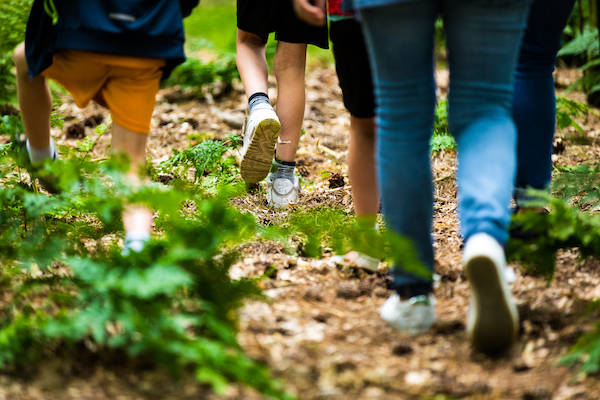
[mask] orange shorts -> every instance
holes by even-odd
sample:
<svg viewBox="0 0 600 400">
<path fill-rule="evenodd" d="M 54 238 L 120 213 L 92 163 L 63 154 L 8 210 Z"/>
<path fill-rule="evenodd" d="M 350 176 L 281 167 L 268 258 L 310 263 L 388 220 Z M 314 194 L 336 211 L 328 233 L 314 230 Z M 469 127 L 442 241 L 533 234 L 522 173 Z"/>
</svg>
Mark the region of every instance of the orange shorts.
<svg viewBox="0 0 600 400">
<path fill-rule="evenodd" d="M 71 93 L 77 105 L 83 109 L 92 99 L 110 110 L 114 123 L 134 132 L 146 134 L 150 132 L 150 124 L 162 75 L 162 67 L 166 64 L 164 59 L 139 58 L 71 50 L 63 50 L 54 55 L 53 64 L 41 74 L 45 77 L 55 80 Z"/>
</svg>

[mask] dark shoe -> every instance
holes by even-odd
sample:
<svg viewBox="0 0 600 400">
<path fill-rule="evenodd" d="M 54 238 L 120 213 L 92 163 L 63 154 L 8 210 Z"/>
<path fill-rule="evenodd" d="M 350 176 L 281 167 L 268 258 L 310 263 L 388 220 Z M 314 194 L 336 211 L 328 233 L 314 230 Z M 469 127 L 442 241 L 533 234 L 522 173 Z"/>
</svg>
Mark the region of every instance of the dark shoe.
<svg viewBox="0 0 600 400">
<path fill-rule="evenodd" d="M 543 232 L 536 231 L 529 229 L 525 228 L 522 224 L 518 222 L 513 218 L 510 225 L 509 230 L 509 234 L 511 238 L 515 239 L 519 239 L 525 241 L 534 240 L 538 238 L 543 235 Z M 548 210 L 542 208 L 536 209 L 528 209 L 521 207 L 515 207 L 513 212 L 513 216 L 528 213 L 535 213 L 541 217 L 549 214 Z"/>
</svg>

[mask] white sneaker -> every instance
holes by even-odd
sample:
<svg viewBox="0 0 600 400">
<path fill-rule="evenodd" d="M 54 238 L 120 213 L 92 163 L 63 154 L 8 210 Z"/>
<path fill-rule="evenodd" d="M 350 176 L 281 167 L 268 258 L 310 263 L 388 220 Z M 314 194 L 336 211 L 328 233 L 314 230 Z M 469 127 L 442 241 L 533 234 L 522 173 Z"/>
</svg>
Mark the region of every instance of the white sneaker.
<svg viewBox="0 0 600 400">
<path fill-rule="evenodd" d="M 431 294 L 427 296 L 423 295 L 413 297 L 407 300 L 401 300 L 399 295 L 396 293 L 387 299 L 380 309 L 380 317 L 399 331 L 410 334 L 419 334 L 428 331 L 435 321 L 435 297 Z"/>
<path fill-rule="evenodd" d="M 143 231 L 134 231 L 132 232 L 127 232 L 125 236 L 123 247 L 121 252 L 122 256 L 128 256 L 132 253 L 137 253 L 141 252 L 144 248 L 146 244 L 150 239 L 150 233 Z"/>
<path fill-rule="evenodd" d="M 274 154 L 275 145 L 281 129 L 281 125 L 277 116 L 272 106 L 268 104 L 260 104 L 254 107 L 253 111 L 247 118 L 242 129 L 243 138 L 242 159 L 240 168 L 242 177 L 247 184 L 256 184 L 265 178 L 269 172 L 271 167 Z"/>
<path fill-rule="evenodd" d="M 519 327 L 518 312 L 508 285 L 506 281 L 506 262 L 503 248 L 493 237 L 484 233 L 478 233 L 469 238 L 465 245 L 463 256 L 463 264 L 465 273 L 471 285 L 471 298 L 467 323 L 467 332 L 474 347 L 478 350 L 491 355 L 495 355 L 503 352 L 510 348 L 517 336 Z"/>
<path fill-rule="evenodd" d="M 379 268 L 380 260 L 376 258 L 360 252 L 356 251 L 351 251 L 343 256 L 333 256 L 332 259 L 333 261 L 342 266 L 359 268 L 373 272 L 376 272 Z"/>
<path fill-rule="evenodd" d="M 275 178 L 275 176 L 272 172 L 267 179 L 267 202 L 269 206 L 277 208 L 284 208 L 298 201 L 298 197 L 300 190 L 300 183 L 298 178 L 295 174 L 293 180 L 285 178 Z"/>
</svg>

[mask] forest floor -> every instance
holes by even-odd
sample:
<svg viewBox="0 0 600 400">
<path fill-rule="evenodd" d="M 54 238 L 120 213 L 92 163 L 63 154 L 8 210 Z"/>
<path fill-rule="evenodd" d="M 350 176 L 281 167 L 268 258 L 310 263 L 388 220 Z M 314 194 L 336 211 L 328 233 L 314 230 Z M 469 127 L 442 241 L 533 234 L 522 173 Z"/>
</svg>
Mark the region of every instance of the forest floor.
<svg viewBox="0 0 600 400">
<path fill-rule="evenodd" d="M 260 282 L 268 301 L 249 301 L 241 311 L 239 341 L 251 356 L 265 362 L 290 391 L 302 399 L 518 399 L 526 400 L 573 399 L 591 400 L 600 398 L 600 381 L 595 377 L 582 378 L 576 371 L 556 364 L 582 333 L 591 328 L 593 319 L 600 317 L 586 312 L 589 304 L 600 297 L 600 259 L 578 260 L 575 250 L 562 252 L 558 258 L 555 279 L 549 283 L 543 277 L 526 275 L 514 264 L 518 276 L 512 287 L 518 303 L 521 320 L 521 339 L 510 354 L 494 360 L 473 352 L 464 333 L 469 291 L 460 262 L 461 239 L 456 217 L 455 153 L 443 152 L 432 156 L 435 185 L 435 214 L 436 272 L 442 277 L 436 291 L 437 321 L 430 333 L 416 337 L 401 335 L 381 321 L 377 310 L 391 293 L 387 271 L 371 273 L 338 265 L 330 253 L 317 260 L 291 255 L 280 245 L 267 242 L 250 243 L 242 249 L 243 258 L 232 269 L 233 276 L 259 276 L 272 267 L 277 272 Z M 224 396 L 216 396 L 187 376 L 176 382 L 163 371 L 112 361 L 57 359 L 32 368 L 32 374 L 0 375 L 0 400 L 163 399 L 259 399 L 263 397 L 246 388 L 232 385 Z M 255 215 L 260 223 L 269 224 L 282 219 L 294 210 L 329 206 L 351 211 L 352 203 L 346 165 L 349 118 L 342 105 L 334 68 L 314 68 L 308 73 L 305 131 L 298 156 L 298 171 L 305 181 L 301 198 L 293 210 L 275 211 L 269 208 L 261 190 L 233 200 L 234 205 Z M 231 94 L 208 101 L 189 100 L 171 87 L 160 92 L 148 151 L 157 164 L 172 154 L 172 150 L 190 147 L 189 133 L 200 132 L 206 137 L 224 138 L 231 132 L 240 133 L 231 120 L 242 120 L 247 103 L 238 83 Z M 600 159 L 600 120 L 594 117 L 578 121 L 586 130 L 586 139 L 568 129 L 557 134 L 566 148 L 554 157 L 555 165 L 570 165 Z M 79 111 L 67 97 L 61 111 L 68 117 L 63 131 L 52 131 L 60 144 L 75 144 L 66 133 L 92 129 L 82 123 L 92 116 L 109 114 L 95 105 Z M 577 72 L 560 68 L 557 74 L 559 89 L 573 82 Z M 446 94 L 448 83 L 447 71 L 438 71 L 441 97 Z M 105 153 L 110 139 L 104 136 L 95 152 Z M 568 97 L 584 100 L 580 93 L 569 93 Z"/>
</svg>

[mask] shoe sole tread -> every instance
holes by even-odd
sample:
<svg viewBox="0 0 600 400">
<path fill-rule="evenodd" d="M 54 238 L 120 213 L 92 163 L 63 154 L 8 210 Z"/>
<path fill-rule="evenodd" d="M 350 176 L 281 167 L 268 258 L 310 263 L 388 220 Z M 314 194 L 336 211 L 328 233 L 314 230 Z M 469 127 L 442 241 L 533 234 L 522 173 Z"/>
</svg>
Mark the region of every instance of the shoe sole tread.
<svg viewBox="0 0 600 400">
<path fill-rule="evenodd" d="M 272 119 L 265 119 L 256 126 L 255 131 L 248 148 L 242 159 L 240 167 L 242 177 L 247 184 L 255 184 L 263 180 L 268 174 L 271 168 L 276 142 L 280 132 L 281 126 L 278 120 Z"/>
<path fill-rule="evenodd" d="M 511 298 L 507 300 L 497 266 L 491 258 L 484 256 L 475 256 L 466 264 L 466 274 L 471 286 L 474 302 L 471 306 L 475 308 L 476 319 L 473 324 L 470 334 L 474 347 L 478 350 L 491 355 L 502 353 L 510 347 L 516 338 L 518 330 L 518 324 L 515 313 L 511 306 Z"/>
</svg>

